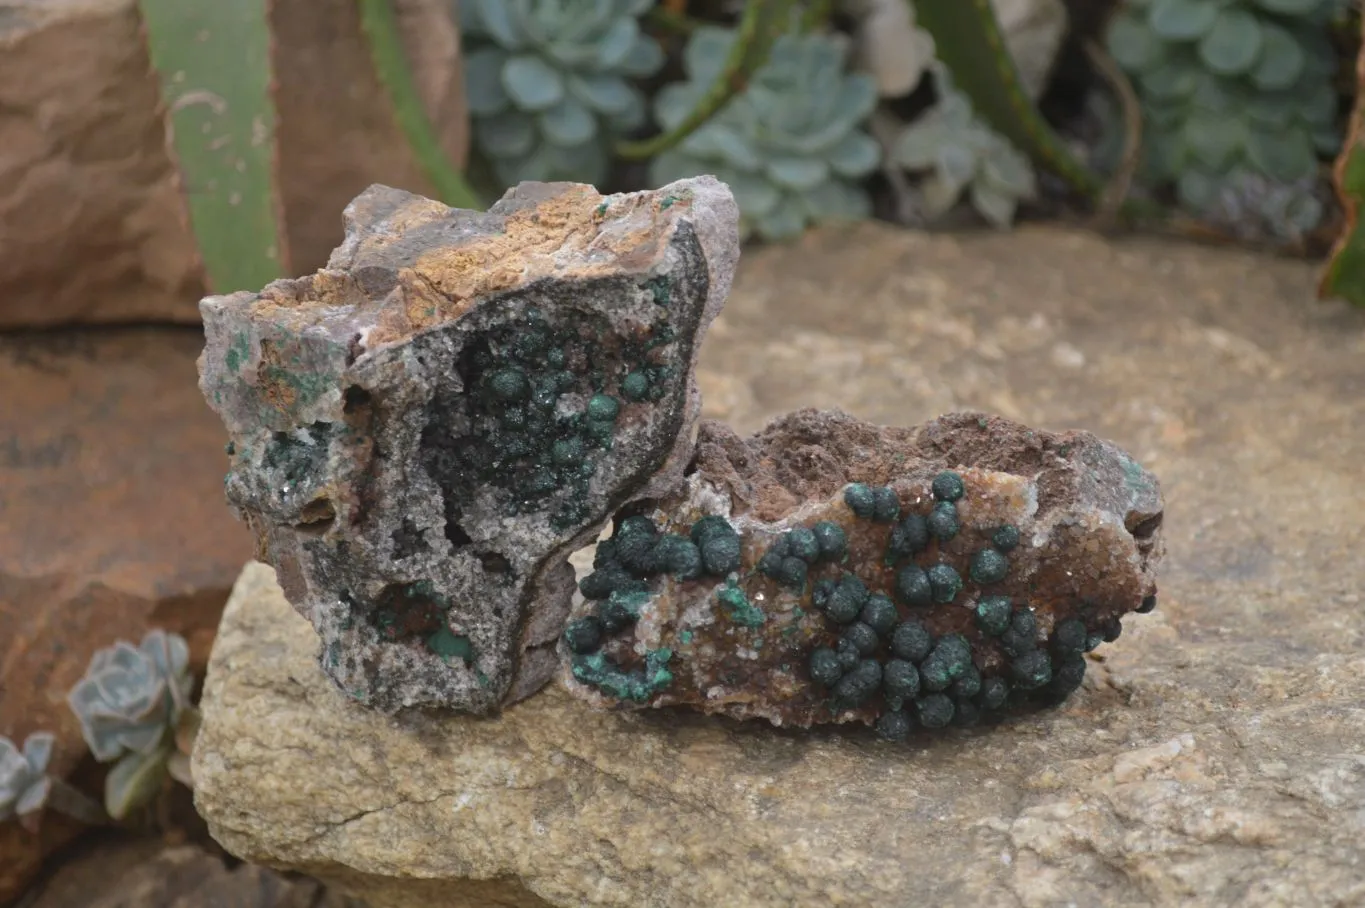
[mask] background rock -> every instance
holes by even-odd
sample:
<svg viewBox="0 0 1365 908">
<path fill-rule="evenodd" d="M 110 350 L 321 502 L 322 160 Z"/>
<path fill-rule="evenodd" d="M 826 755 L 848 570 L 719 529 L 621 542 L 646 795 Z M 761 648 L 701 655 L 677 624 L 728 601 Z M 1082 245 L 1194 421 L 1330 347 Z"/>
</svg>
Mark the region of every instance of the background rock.
<svg viewBox="0 0 1365 908">
<path fill-rule="evenodd" d="M 222 498 L 222 429 L 196 390 L 194 359 L 202 342 L 198 331 L 125 329 L 97 334 L 0 338 L 0 640 L 0 733 L 18 742 L 37 729 L 55 732 L 58 740 L 49 770 L 66 776 L 87 754 L 78 723 L 64 701 L 68 690 L 83 674 L 94 651 L 124 639 L 137 643 L 148 628 L 160 627 L 183 634 L 190 642 L 194 672 L 201 674 L 232 579 L 252 550 L 247 533 L 234 519 Z M 28 837 L 16 824 L 0 824 L 0 902 L 17 893 L 45 850 L 56 847 L 77 828 L 58 817 L 48 817 L 41 838 Z"/>
<path fill-rule="evenodd" d="M 80 322 L 198 322 L 197 300 L 204 292 L 197 254 L 166 147 L 158 87 L 145 50 L 135 0 L 0 0 L 0 107 L 8 111 L 0 123 L 0 232 L 6 254 L 0 260 L 0 328 Z M 282 191 L 286 229 L 295 274 L 319 267 L 343 235 L 339 210 L 359 191 L 376 180 L 431 194 L 394 120 L 358 30 L 356 5 L 348 0 L 277 0 L 273 16 Z M 468 146 L 456 28 L 444 0 L 400 0 L 397 6 L 415 76 L 445 149 L 461 165 Z"/>
<path fill-rule="evenodd" d="M 1265 906 L 1359 903 L 1365 838 L 1365 626 L 1359 619 L 1365 580 L 1360 395 L 1365 386 L 1365 315 L 1315 301 L 1313 265 L 1144 240 L 1111 245 L 1089 235 L 1029 228 L 1010 235 L 931 236 L 870 226 L 822 233 L 748 257 L 730 303 L 709 337 L 702 375 L 708 410 L 746 432 L 795 405 L 842 406 L 865 419 L 911 425 L 946 410 L 980 408 L 1050 428 L 1081 427 L 1115 440 L 1163 480 L 1168 550 L 1159 609 L 1131 628 L 1063 708 L 995 729 L 963 731 L 892 747 L 843 729 L 798 733 L 689 715 L 594 713 L 553 687 L 493 720 L 438 718 L 400 724 L 348 705 L 313 666 L 314 640 L 258 567 L 244 574 L 209 671 L 205 732 L 196 751 L 197 802 L 219 840 L 242 857 L 364 880 L 374 905 L 462 905 L 458 880 L 507 880 L 509 904 L 527 889 L 551 904 L 680 905 L 900 904 L 910 897 L 925 904 Z"/>
</svg>

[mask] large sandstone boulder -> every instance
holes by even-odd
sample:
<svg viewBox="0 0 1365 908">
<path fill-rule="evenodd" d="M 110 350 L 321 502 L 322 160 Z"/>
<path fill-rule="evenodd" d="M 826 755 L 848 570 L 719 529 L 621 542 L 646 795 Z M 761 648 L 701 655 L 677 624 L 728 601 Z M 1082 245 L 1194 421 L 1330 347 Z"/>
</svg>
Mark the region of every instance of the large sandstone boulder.
<svg viewBox="0 0 1365 908">
<path fill-rule="evenodd" d="M 253 565 L 239 580 L 208 674 L 204 731 L 195 754 L 198 806 L 228 849 L 254 861 L 315 871 L 365 891 L 374 906 L 903 904 L 1249 906 L 1347 905 L 1361 901 L 1365 843 L 1365 624 L 1361 623 L 1365 490 L 1358 478 L 1365 428 L 1358 418 L 1365 369 L 1365 318 L 1339 304 L 1313 304 L 1313 266 L 1147 241 L 1112 246 L 1089 235 L 1031 228 L 1006 236 L 929 236 L 871 226 L 825 233 L 750 257 L 710 340 L 699 377 L 710 413 L 749 433 L 785 409 L 841 406 L 874 423 L 912 425 L 949 410 L 986 409 L 1035 426 L 1085 426 L 1117 442 L 1161 477 L 1167 502 L 1161 605 L 1092 653 L 1086 682 L 1064 705 L 988 728 L 950 729 L 896 746 L 849 727 L 797 731 L 667 710 L 599 712 L 554 686 L 490 719 L 430 715 L 390 719 L 347 702 L 316 667 L 314 633 L 281 596 L 269 569 Z"/>
<path fill-rule="evenodd" d="M 0 260 L 0 328 L 82 322 L 196 322 L 203 280 L 166 140 L 156 76 L 151 72 L 135 0 L 0 0 L 0 167 L 0 231 L 6 252 Z M 359 30 L 357 5 L 349 0 L 275 0 L 272 11 L 281 193 L 290 260 L 295 274 L 317 269 L 341 238 L 340 211 L 349 199 L 375 180 L 427 193 L 432 191 L 399 131 Z M 457 31 L 444 0 L 400 0 L 396 7 L 418 87 L 443 145 L 459 167 L 468 144 Z"/>
</svg>

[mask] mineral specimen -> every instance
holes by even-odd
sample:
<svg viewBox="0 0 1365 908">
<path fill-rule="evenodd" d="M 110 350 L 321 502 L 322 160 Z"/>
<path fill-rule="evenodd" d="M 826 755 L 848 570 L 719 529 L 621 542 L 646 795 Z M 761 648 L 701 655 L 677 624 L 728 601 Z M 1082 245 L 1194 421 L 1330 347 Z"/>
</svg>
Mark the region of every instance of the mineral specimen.
<svg viewBox="0 0 1365 908">
<path fill-rule="evenodd" d="M 911 430 L 872 426 L 837 412 L 805 410 L 783 417 L 747 441 L 718 423 L 702 422 L 695 461 L 680 492 L 630 509 L 595 551 L 594 570 L 580 581 L 583 598 L 561 640 L 569 688 L 598 705 L 686 706 L 740 718 L 761 717 L 783 726 L 861 720 L 889 738 L 902 738 L 913 729 L 972 724 L 1018 707 L 1057 703 L 1081 685 L 1088 651 L 1119 636 L 1121 615 L 1155 607 L 1155 569 L 1163 554 L 1161 495 L 1155 478 L 1115 446 L 1082 431 L 1056 435 L 980 414 L 952 414 Z"/>
<path fill-rule="evenodd" d="M 738 253 L 738 212 L 727 189 L 712 178 L 697 178 L 651 192 L 609 196 L 576 184 L 522 184 L 484 213 L 461 211 L 386 187 L 371 187 L 346 208 L 346 240 L 317 274 L 201 302 L 208 344 L 200 360 L 201 389 L 230 432 L 227 496 L 257 536 L 259 557 L 275 566 L 284 592 L 321 636 L 320 663 L 328 675 L 357 701 L 385 711 L 429 705 L 483 713 L 532 693 L 551 677 L 575 579 L 566 555 L 590 541 L 620 506 L 674 490 L 692 453 L 700 403 L 692 371 L 702 337 L 728 293 Z"/>
</svg>

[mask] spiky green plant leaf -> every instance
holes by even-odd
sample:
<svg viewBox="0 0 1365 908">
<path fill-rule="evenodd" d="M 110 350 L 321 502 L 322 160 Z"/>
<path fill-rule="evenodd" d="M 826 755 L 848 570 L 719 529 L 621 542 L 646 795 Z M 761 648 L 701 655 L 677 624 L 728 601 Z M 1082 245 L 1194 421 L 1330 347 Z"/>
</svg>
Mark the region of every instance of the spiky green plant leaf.
<svg viewBox="0 0 1365 908">
<path fill-rule="evenodd" d="M 211 290 L 218 293 L 257 288 L 282 275 L 287 259 L 280 230 L 280 207 L 275 170 L 275 111 L 270 92 L 271 70 L 268 0 L 233 0 L 229 2 L 188 2 L 184 0 L 139 0 L 151 62 L 158 76 L 166 109 L 171 152 L 178 165 L 190 218 Z"/>
</svg>

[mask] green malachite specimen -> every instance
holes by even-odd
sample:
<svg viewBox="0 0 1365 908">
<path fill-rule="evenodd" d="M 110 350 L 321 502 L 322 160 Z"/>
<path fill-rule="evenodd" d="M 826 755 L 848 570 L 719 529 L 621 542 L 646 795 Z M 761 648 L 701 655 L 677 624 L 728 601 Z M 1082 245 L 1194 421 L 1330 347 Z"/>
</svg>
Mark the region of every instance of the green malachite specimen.
<svg viewBox="0 0 1365 908">
<path fill-rule="evenodd" d="M 594 702 L 632 707 L 679 705 L 740 718 L 762 717 L 784 726 L 861 720 L 889 739 L 903 739 L 914 730 L 977 724 L 1023 708 L 1057 704 L 1082 684 L 1088 651 L 1119 636 L 1121 616 L 1155 608 L 1155 570 L 1162 556 L 1162 500 L 1156 480 L 1116 447 L 1087 433 L 1051 434 L 980 414 L 953 414 L 912 430 L 876 427 L 833 412 L 801 411 L 778 420 L 753 439 L 741 439 L 719 423 L 703 422 L 695 461 L 682 490 L 618 520 L 613 535 L 597 547 L 593 569 L 580 583 L 584 599 L 562 639 L 569 688 Z M 668 652 L 666 673 L 651 653 Z"/>
<path fill-rule="evenodd" d="M 208 343 L 200 362 L 201 390 L 229 429 L 231 460 L 225 494 L 256 534 L 262 558 L 274 565 L 286 595 L 319 632 L 322 669 L 357 701 L 384 711 L 426 706 L 486 713 L 535 691 L 553 675 L 573 591 L 569 554 L 592 539 L 618 507 L 675 490 L 690 456 L 700 404 L 693 373 L 701 337 L 724 303 L 738 255 L 738 212 L 727 188 L 705 176 L 648 192 L 604 197 L 587 185 L 523 183 L 485 213 L 455 209 L 393 189 L 372 186 L 347 208 L 345 241 L 317 274 L 201 302 Z M 658 568 L 683 578 L 738 561 L 736 546 L 708 537 L 697 542 L 682 537 L 654 550 Z M 671 665 L 665 649 L 657 647 L 647 670 L 624 674 L 585 662 L 579 673 L 623 697 L 644 699 L 667 686 Z M 634 621 L 649 596 L 627 576 L 609 579 L 605 617 L 616 631 Z M 589 653 L 597 628 L 579 622 L 571 646 Z"/>
</svg>

